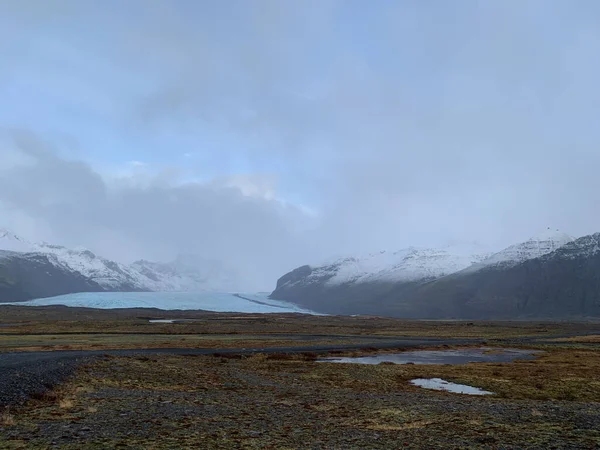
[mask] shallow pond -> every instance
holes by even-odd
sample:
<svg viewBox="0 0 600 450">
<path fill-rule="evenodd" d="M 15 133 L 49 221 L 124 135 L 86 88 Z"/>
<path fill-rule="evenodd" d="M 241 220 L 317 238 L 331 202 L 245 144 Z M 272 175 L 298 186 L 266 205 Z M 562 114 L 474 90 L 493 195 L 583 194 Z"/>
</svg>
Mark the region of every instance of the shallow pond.
<svg viewBox="0 0 600 450">
<path fill-rule="evenodd" d="M 430 379 L 414 379 L 409 382 L 414 385 L 427 389 L 463 394 L 474 395 L 493 395 L 493 392 L 487 391 L 471 386 L 453 383 L 439 378 L 432 378 Z"/>
<path fill-rule="evenodd" d="M 540 352 L 533 350 L 512 349 L 506 348 L 467 348 L 469 349 L 425 351 L 425 350 L 396 353 L 381 354 L 369 356 L 355 357 L 325 358 L 318 360 L 322 362 L 345 363 L 370 364 L 379 364 L 383 362 L 401 364 L 451 364 L 455 365 L 473 362 L 497 362 L 501 363 L 510 362 L 517 360 L 530 360 L 536 358 L 535 354 Z"/>
</svg>

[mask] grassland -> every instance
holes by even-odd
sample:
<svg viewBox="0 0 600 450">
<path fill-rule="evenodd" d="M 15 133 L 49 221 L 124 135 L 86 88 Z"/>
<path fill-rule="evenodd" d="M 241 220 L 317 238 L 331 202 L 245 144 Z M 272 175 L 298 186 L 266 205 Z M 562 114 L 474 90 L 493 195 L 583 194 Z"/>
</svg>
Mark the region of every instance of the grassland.
<svg viewBox="0 0 600 450">
<path fill-rule="evenodd" d="M 64 311 L 53 309 L 12 310 L 8 314 L 0 307 L 0 332 L 0 347 L 54 350 L 64 348 L 136 348 L 175 345 L 208 348 L 311 345 L 344 343 L 375 336 L 470 337 L 485 338 L 492 347 L 516 343 L 543 350 L 537 359 L 510 363 L 482 363 L 459 365 L 369 365 L 320 363 L 312 353 L 222 354 L 199 356 L 152 355 L 122 357 L 106 355 L 87 360 L 68 381 L 26 403 L 0 411 L 0 448 L 20 449 L 41 448 L 90 449 L 119 448 L 160 449 L 196 448 L 211 449 L 333 449 L 448 448 L 563 449 L 600 448 L 600 346 L 594 336 L 598 335 L 599 324 L 502 322 L 490 323 L 446 322 L 416 322 L 379 318 L 309 317 L 288 314 L 271 316 L 147 311 Z M 474 386 L 496 393 L 490 397 L 476 397 L 424 390 L 410 384 L 410 379 L 434 377 Z M 198 323 L 148 324 L 147 318 L 196 318 Z M 574 338 L 573 333 L 590 333 Z"/>
<path fill-rule="evenodd" d="M 309 316 L 297 314 L 243 314 L 194 311 L 164 311 L 153 309 L 101 310 L 55 306 L 33 308 L 0 304 L 0 335 L 24 334 L 92 333 L 179 334 L 277 334 L 389 336 L 500 339 L 526 337 L 549 337 L 557 335 L 580 334 L 600 330 L 600 322 L 542 322 L 506 321 L 502 322 L 438 321 L 414 321 L 381 317 L 359 316 L 354 317 L 340 316 Z M 188 320 L 180 323 L 168 324 L 149 323 L 148 319 L 165 319 Z"/>
<path fill-rule="evenodd" d="M 600 370 L 600 351 L 594 350 L 552 349 L 537 360 L 503 364 L 481 363 L 456 366 L 367 365 L 319 363 L 310 355 L 257 355 L 242 358 L 161 356 L 136 358 L 104 358 L 81 368 L 71 382 L 33 400 L 25 407 L 6 412 L 0 430 L 0 448 L 43 448 L 49 447 L 90 449 L 105 448 L 256 448 L 541 448 L 598 448 L 600 442 L 600 385 L 597 376 Z M 412 386 L 408 381 L 417 377 L 438 377 L 469 384 L 496 392 L 494 398 L 479 398 L 425 390 Z"/>
<path fill-rule="evenodd" d="M 157 349 L 164 348 L 197 349 L 252 348 L 285 347 L 305 346 L 307 342 L 297 337 L 286 338 L 275 335 L 223 335 L 165 334 L 82 334 L 50 334 L 0 335 L 0 352 L 29 351 L 86 350 L 139 349 Z M 310 341 L 310 345 L 322 346 L 343 345 L 359 342 L 355 339 L 332 339 L 315 339 Z"/>
</svg>

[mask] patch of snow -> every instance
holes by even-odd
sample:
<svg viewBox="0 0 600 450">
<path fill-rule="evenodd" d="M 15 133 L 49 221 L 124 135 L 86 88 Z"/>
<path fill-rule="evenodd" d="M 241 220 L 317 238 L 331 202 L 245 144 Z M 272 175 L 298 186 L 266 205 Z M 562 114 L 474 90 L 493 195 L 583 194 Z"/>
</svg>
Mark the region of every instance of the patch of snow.
<svg viewBox="0 0 600 450">
<path fill-rule="evenodd" d="M 152 323 L 163 323 L 172 324 L 176 321 L 173 319 L 151 319 L 147 322 Z"/>
<path fill-rule="evenodd" d="M 414 379 L 409 382 L 412 384 L 427 389 L 463 394 L 474 395 L 494 395 L 494 392 L 487 391 L 471 386 L 453 383 L 439 378 L 433 378 L 431 379 Z"/>
</svg>

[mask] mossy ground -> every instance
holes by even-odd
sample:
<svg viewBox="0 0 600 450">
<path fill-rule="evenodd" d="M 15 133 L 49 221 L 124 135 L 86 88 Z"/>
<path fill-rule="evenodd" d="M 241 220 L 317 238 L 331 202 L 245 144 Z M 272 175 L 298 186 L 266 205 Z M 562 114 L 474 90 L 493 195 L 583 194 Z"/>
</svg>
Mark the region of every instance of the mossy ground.
<svg viewBox="0 0 600 450">
<path fill-rule="evenodd" d="M 312 316 L 297 314 L 254 314 L 220 313 L 197 311 L 163 311 L 155 309 L 137 309 L 103 310 L 84 308 L 70 308 L 59 306 L 29 307 L 0 304 L 0 335 L 44 333 L 88 333 L 93 332 L 110 333 L 163 334 L 264 334 L 365 335 L 496 339 L 501 338 L 516 338 L 525 336 L 540 337 L 567 334 L 600 331 L 600 322 L 486 321 L 424 321 L 362 316 Z M 192 322 L 169 324 L 148 323 L 150 318 L 159 319 L 196 319 Z M 12 325 L 3 328 L 3 323 Z"/>
<path fill-rule="evenodd" d="M 106 357 L 81 368 L 70 382 L 29 402 L 25 407 L 4 412 L 0 427 L 0 448 L 58 448 L 81 449 L 120 448 L 160 449 L 192 448 L 223 449 L 239 448 L 260 449 L 333 448 L 337 449 L 394 448 L 599 448 L 600 441 L 600 350 L 593 349 L 550 348 L 536 360 L 502 364 L 480 363 L 456 366 L 378 365 L 337 364 L 314 362 L 314 355 L 263 354 L 246 357 L 204 356 L 200 357 L 162 356 L 120 358 Z M 424 390 L 411 385 L 408 380 L 418 377 L 439 377 L 497 392 L 493 397 L 475 397 Z"/>
<path fill-rule="evenodd" d="M 297 338 L 281 336 L 251 335 L 236 334 L 232 335 L 156 334 L 83 334 L 5 335 L 0 335 L 0 352 L 7 351 L 36 351 L 134 349 L 161 348 L 201 348 L 205 349 L 218 348 L 240 348 L 249 347 L 258 348 L 306 346 L 307 342 Z M 350 344 L 356 341 L 352 339 L 339 339 L 331 338 L 310 340 L 310 345 L 323 345 Z"/>
</svg>

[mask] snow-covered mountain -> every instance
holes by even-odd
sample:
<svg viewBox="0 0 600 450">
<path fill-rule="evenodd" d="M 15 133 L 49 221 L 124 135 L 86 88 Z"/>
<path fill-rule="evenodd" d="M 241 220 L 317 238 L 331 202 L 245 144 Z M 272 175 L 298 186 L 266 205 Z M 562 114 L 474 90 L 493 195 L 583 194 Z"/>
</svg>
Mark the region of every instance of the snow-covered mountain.
<svg viewBox="0 0 600 450">
<path fill-rule="evenodd" d="M 580 259 L 585 258 L 590 258 L 600 254 L 600 233 L 595 233 L 595 234 L 584 236 L 576 240 L 572 240 L 559 248 L 555 252 L 544 255 L 541 259 L 545 261 L 558 258 L 566 260 Z"/>
<path fill-rule="evenodd" d="M 521 243 L 512 245 L 503 250 L 492 255 L 479 263 L 473 266 L 468 270 L 477 270 L 484 267 L 495 266 L 509 267 L 517 265 L 527 260 L 537 258 L 550 253 L 573 241 L 573 237 L 561 231 L 548 228 L 548 229 L 540 233 Z"/>
<path fill-rule="evenodd" d="M 143 260 L 134 262 L 130 267 L 138 273 L 145 277 L 144 286 L 151 291 L 167 291 L 190 292 L 199 291 L 222 292 L 235 292 L 244 290 L 241 275 L 231 268 L 219 261 L 202 258 L 195 255 L 180 255 L 173 261 L 169 263 L 160 263 Z"/>
<path fill-rule="evenodd" d="M 182 256 L 170 263 L 157 263 L 145 261 L 139 261 L 130 265 L 122 264 L 99 256 L 87 249 L 72 249 L 43 242 L 31 242 L 7 230 L 0 230 L 0 257 L 13 261 L 19 260 L 20 267 L 26 267 L 28 261 L 43 259 L 65 274 L 72 273 L 89 281 L 107 291 L 231 291 L 240 290 L 239 276 L 224 264 L 192 256 Z"/>
<path fill-rule="evenodd" d="M 51 263 L 64 270 L 76 272 L 98 284 L 108 291 L 115 290 L 123 291 L 127 290 L 140 291 L 149 290 L 146 285 L 146 279 L 133 269 L 127 266 L 98 256 L 86 249 L 70 249 L 62 246 L 54 245 L 43 242 L 31 242 L 7 230 L 1 230 L 0 235 L 0 249 L 19 253 L 22 258 L 38 255 L 45 255 Z"/>
<path fill-rule="evenodd" d="M 574 244 L 572 237 L 559 231 L 549 229 L 532 238 L 493 254 L 483 252 L 476 248 L 463 249 L 452 247 L 437 249 L 421 249 L 412 247 L 395 252 L 383 252 L 361 256 L 340 258 L 318 265 L 300 267 L 286 274 L 279 279 L 271 298 L 290 301 L 307 308 L 328 313 L 358 314 L 363 313 L 376 314 L 388 311 L 409 316 L 418 310 L 425 311 L 425 306 L 434 304 L 437 298 L 446 298 L 450 305 L 458 305 L 477 291 L 477 282 L 470 283 L 483 277 L 502 276 L 502 272 L 547 255 L 554 255 Z M 590 252 L 590 244 L 579 252 Z M 433 317 L 437 315 L 436 311 L 427 311 Z M 573 248 L 571 252 L 575 253 L 577 249 Z M 486 273 L 481 277 L 477 274 Z"/>
<path fill-rule="evenodd" d="M 485 259 L 490 253 L 474 248 L 468 248 L 449 247 L 437 249 L 409 247 L 398 251 L 392 252 L 383 251 L 359 256 L 347 257 L 331 260 L 316 266 L 310 266 L 311 272 L 304 282 L 320 282 L 324 280 L 329 285 L 336 285 L 352 283 L 385 282 L 399 282 L 438 278 L 461 270 Z"/>
</svg>

